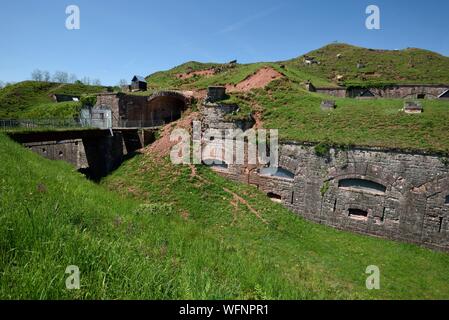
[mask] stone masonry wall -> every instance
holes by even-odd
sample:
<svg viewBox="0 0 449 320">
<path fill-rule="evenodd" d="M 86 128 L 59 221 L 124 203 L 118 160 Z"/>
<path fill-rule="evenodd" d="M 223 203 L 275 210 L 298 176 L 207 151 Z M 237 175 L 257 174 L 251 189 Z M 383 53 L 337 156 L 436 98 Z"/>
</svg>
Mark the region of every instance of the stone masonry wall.
<svg viewBox="0 0 449 320">
<path fill-rule="evenodd" d="M 67 162 L 73 165 L 78 169 L 83 169 L 88 168 L 88 164 L 85 152 L 83 143 L 81 139 L 75 139 L 77 140 L 56 141 L 25 143 L 24 146 L 34 152 L 48 159 L 53 160 L 62 160 Z"/>
<path fill-rule="evenodd" d="M 284 205 L 306 219 L 340 229 L 397 240 L 415 243 L 437 249 L 449 251 L 449 169 L 444 160 L 438 156 L 363 148 L 352 148 L 348 150 L 331 149 L 328 155 L 323 157 L 317 155 L 313 146 L 297 144 L 286 144 L 281 147 L 280 167 L 294 172 L 294 180 L 260 175 L 257 169 L 250 170 L 246 167 L 238 166 L 229 166 L 228 170 L 220 170 L 221 174 L 234 180 L 254 185 L 264 192 L 281 196 Z M 351 215 L 352 212 L 365 212 L 367 216 Z M 342 181 L 349 181 L 349 185 L 341 185 Z"/>
<path fill-rule="evenodd" d="M 275 200 L 280 201 L 288 208 L 299 215 L 309 220 L 336 228 L 374 236 L 420 244 L 431 248 L 449 251 L 449 167 L 447 158 L 435 155 L 383 149 L 354 147 L 346 149 L 331 148 L 326 155 L 317 155 L 314 144 L 287 143 L 280 146 L 279 168 L 291 175 L 266 175 L 261 165 L 239 165 L 229 164 L 225 167 L 212 167 L 220 174 L 230 179 L 255 186 Z M 216 129 L 220 131 L 240 126 L 225 121 L 225 115 L 232 111 L 215 106 L 203 108 L 203 128 Z M 203 141 L 203 144 L 220 148 L 220 143 L 213 141 Z"/>
</svg>

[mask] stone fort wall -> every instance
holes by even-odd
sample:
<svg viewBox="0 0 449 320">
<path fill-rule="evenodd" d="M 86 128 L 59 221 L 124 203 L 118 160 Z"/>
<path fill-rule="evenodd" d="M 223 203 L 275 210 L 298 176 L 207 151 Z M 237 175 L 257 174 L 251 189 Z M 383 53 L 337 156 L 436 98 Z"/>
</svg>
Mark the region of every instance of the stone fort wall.
<svg viewBox="0 0 449 320">
<path fill-rule="evenodd" d="M 267 174 L 263 167 L 256 165 L 228 165 L 211 167 L 218 173 L 233 180 L 253 185 L 275 201 L 280 203 L 299 215 L 311 221 L 344 230 L 396 240 L 414 243 L 440 250 L 449 251 L 449 166 L 447 158 L 437 155 L 385 149 L 356 147 L 346 148 L 330 148 L 326 154 L 317 154 L 314 144 L 292 143 L 281 144 L 279 152 L 279 167 L 281 174 Z M 204 128 L 212 128 L 223 131 L 232 126 L 224 121 L 220 124 L 220 117 L 224 116 L 227 110 L 219 106 L 213 107 L 202 108 Z M 204 144 L 221 145 L 216 141 L 203 141 Z"/>
<path fill-rule="evenodd" d="M 449 166 L 438 156 L 362 148 L 352 148 L 348 150 L 331 149 L 326 157 L 316 155 L 314 146 L 295 144 L 283 144 L 280 151 L 280 168 L 292 173 L 292 178 L 263 175 L 260 167 L 236 166 L 231 165 L 226 169 L 220 168 L 217 172 L 226 177 L 255 186 L 276 201 L 280 202 L 297 214 L 309 220 L 340 229 L 397 240 L 415 243 L 442 250 L 449 251 Z"/>
</svg>

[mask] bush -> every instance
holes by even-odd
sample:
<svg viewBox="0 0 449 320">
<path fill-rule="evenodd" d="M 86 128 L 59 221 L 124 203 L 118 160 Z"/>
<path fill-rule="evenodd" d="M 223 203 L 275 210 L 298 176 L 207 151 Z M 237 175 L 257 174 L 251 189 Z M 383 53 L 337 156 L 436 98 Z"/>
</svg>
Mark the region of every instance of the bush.
<svg viewBox="0 0 449 320">
<path fill-rule="evenodd" d="M 83 106 L 83 107 L 88 106 L 88 107 L 92 107 L 96 105 L 97 99 L 96 95 L 83 95 L 80 100 Z"/>
<path fill-rule="evenodd" d="M 321 143 L 315 146 L 315 152 L 317 156 L 321 157 L 325 157 L 329 155 L 330 150 L 330 146 L 326 143 Z"/>
</svg>

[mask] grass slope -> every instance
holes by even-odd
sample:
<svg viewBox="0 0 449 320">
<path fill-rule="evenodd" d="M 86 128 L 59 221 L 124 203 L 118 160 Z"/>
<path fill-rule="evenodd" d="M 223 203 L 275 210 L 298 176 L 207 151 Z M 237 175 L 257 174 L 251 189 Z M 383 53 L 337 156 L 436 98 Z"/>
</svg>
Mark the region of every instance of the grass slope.
<svg viewBox="0 0 449 320">
<path fill-rule="evenodd" d="M 264 127 L 268 128 L 279 129 L 280 137 L 285 140 L 312 142 L 327 142 L 339 145 L 351 145 L 383 147 L 449 153 L 449 137 L 447 133 L 449 129 L 449 102 L 440 100 L 423 100 L 424 113 L 416 115 L 405 114 L 402 110 L 405 101 L 398 99 L 359 100 L 347 98 L 336 99 L 337 109 L 330 111 L 323 111 L 320 107 L 321 102 L 329 97 L 317 94 L 311 94 L 294 85 L 287 83 L 277 82 L 269 85 L 267 90 L 257 90 L 250 95 L 250 99 L 256 102 L 262 112 Z"/>
<path fill-rule="evenodd" d="M 139 156 L 131 160 L 99 186 L 87 181 L 66 163 L 43 160 L 0 134 L 0 202 L 0 299 L 7 299 L 237 299 L 269 299 L 404 298 L 449 298 L 449 256 L 413 246 L 341 232 L 304 221 L 268 199 L 253 188 L 226 181 L 204 168 L 198 168 L 199 177 L 191 177 L 190 168 L 171 166 L 168 162 L 155 160 L 147 156 Z M 381 268 L 381 291 L 365 290 L 366 266 L 374 264 Z M 65 289 L 66 269 L 70 265 L 77 265 L 81 272 L 81 290 L 70 291 Z M 240 194 L 269 224 L 264 223 L 242 204 L 233 202 L 233 197 L 223 187 Z"/>
<path fill-rule="evenodd" d="M 237 65 L 233 68 L 228 68 L 212 76 L 199 76 L 188 79 L 178 79 L 175 75 L 191 70 L 203 70 L 219 65 L 191 62 L 166 72 L 160 72 L 147 78 L 153 89 L 167 87 L 202 90 L 211 85 L 236 84 L 251 75 L 264 66 L 269 66 L 284 74 L 285 79 L 274 81 L 266 88 L 247 93 L 232 93 L 227 102 L 239 103 L 242 112 L 230 118 L 237 119 L 245 118 L 250 111 L 260 114 L 265 127 L 279 129 L 282 139 L 310 142 L 326 142 L 339 145 L 361 145 L 449 153 L 449 141 L 447 133 L 449 127 L 449 102 L 440 100 L 422 102 L 426 111 L 420 115 L 407 115 L 401 112 L 404 101 L 400 99 L 376 99 L 372 100 L 336 99 L 338 107 L 334 112 L 323 112 L 320 108 L 321 100 L 333 98 L 304 91 L 305 81 L 310 80 L 317 86 L 336 86 L 335 76 L 343 75 L 347 85 L 370 85 L 379 86 L 391 83 L 449 83 L 449 58 L 429 51 L 418 49 L 408 49 L 400 51 L 376 50 L 361 48 L 344 44 L 332 44 L 307 54 L 321 63 L 305 66 L 302 57 L 284 62 Z M 361 69 L 356 68 L 358 63 L 362 63 L 366 66 Z"/>
<path fill-rule="evenodd" d="M 52 99 L 52 94 L 81 95 L 99 93 L 105 91 L 105 87 L 99 86 L 91 86 L 80 84 L 63 84 L 43 82 L 25 81 L 7 87 L 0 90 L 0 118 L 21 118 L 33 116 L 37 116 L 42 114 L 46 116 L 51 115 L 46 112 L 40 111 L 37 109 L 49 108 L 57 109 L 56 116 L 64 114 Z"/>
<path fill-rule="evenodd" d="M 449 84 L 449 57 L 443 56 L 434 52 L 422 49 L 410 48 L 403 50 L 376 50 L 363 48 L 345 44 L 331 44 L 307 54 L 307 56 L 315 58 L 320 64 L 314 64 L 310 66 L 304 66 L 303 56 L 289 62 L 289 65 L 312 75 L 331 81 L 335 82 L 337 75 L 343 76 L 344 82 L 348 85 L 368 85 L 379 85 L 387 83 Z M 364 64 L 363 68 L 357 68 L 358 63 Z"/>
</svg>

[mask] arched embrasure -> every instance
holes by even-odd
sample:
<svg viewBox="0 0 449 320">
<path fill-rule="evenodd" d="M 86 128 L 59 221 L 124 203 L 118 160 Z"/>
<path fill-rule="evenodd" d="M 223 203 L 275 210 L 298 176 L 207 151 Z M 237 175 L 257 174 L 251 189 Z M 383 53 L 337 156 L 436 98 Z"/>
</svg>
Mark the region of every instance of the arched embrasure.
<svg viewBox="0 0 449 320">
<path fill-rule="evenodd" d="M 260 174 L 264 176 L 269 176 L 293 180 L 295 178 L 295 174 L 292 172 L 286 169 L 280 167 L 276 168 L 270 167 L 266 167 L 268 168 L 264 168 L 260 169 Z"/>
<path fill-rule="evenodd" d="M 272 192 L 269 192 L 268 194 L 267 192 L 267 196 L 274 202 L 281 203 L 282 201 L 282 196 Z"/>
<path fill-rule="evenodd" d="M 371 193 L 380 194 L 385 194 L 387 189 L 387 187 L 374 181 L 362 179 L 343 179 L 339 181 L 339 188 L 348 190 L 359 191 L 363 191 Z"/>
</svg>

